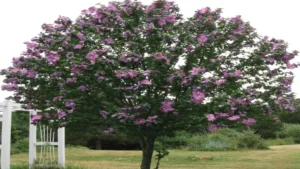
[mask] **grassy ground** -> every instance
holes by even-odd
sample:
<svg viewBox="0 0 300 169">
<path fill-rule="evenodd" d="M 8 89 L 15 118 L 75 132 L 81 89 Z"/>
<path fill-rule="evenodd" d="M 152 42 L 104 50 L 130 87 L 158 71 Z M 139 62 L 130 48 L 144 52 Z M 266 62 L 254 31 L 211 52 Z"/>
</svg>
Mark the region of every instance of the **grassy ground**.
<svg viewBox="0 0 300 169">
<path fill-rule="evenodd" d="M 284 145 L 282 146 L 271 146 L 270 150 L 229 151 L 225 152 L 200 152 L 180 150 L 171 150 L 169 156 L 162 160 L 161 164 L 161 169 L 300 169 L 300 145 Z M 141 151 L 118 151 L 90 150 L 83 148 L 68 148 L 66 151 L 67 165 L 76 166 L 79 167 L 68 167 L 71 169 L 111 169 L 138 169 L 141 158 Z M 18 154 L 12 156 L 12 169 L 21 169 L 21 167 L 15 167 L 22 164 L 26 164 L 28 159 L 27 154 Z"/>
</svg>

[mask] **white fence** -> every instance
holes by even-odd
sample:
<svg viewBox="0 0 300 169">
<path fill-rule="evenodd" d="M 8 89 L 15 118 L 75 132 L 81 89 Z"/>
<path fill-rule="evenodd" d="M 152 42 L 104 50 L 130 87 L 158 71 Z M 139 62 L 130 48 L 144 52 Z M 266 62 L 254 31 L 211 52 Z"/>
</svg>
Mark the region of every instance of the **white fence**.
<svg viewBox="0 0 300 169">
<path fill-rule="evenodd" d="M 57 132 L 53 130 L 49 127 L 44 125 L 39 125 L 39 126 L 31 124 L 30 123 L 29 144 L 29 165 L 32 166 L 36 165 L 49 166 L 54 166 L 65 167 L 65 128 L 58 128 Z M 39 153 L 39 157 L 37 157 L 37 147 L 38 145 L 40 149 Z M 36 114 L 35 110 L 30 112 L 31 116 Z M 55 154 L 55 148 L 57 145 L 57 157 Z M 37 136 L 38 132 L 39 134 L 39 141 L 37 141 Z M 39 132 L 38 131 L 37 131 L 39 128 Z"/>
<path fill-rule="evenodd" d="M 57 131 L 57 141 L 54 140 L 54 131 L 50 130 L 52 137 L 48 134 L 46 138 L 46 133 L 49 133 L 48 127 L 44 127 L 44 130 L 40 130 L 41 133 L 40 136 L 41 137 L 40 142 L 37 142 L 37 126 L 30 124 L 29 131 L 29 166 L 38 165 L 49 165 L 41 162 L 37 163 L 37 146 L 40 146 L 42 151 L 40 152 L 41 158 L 47 152 L 50 156 L 54 157 L 54 151 L 54 146 L 57 146 L 57 157 L 56 166 L 65 167 L 65 129 L 60 127 Z M 11 139 L 11 127 L 12 113 L 13 111 L 22 110 L 21 105 L 14 103 L 10 100 L 0 103 L 0 112 L 4 112 L 0 116 L 0 122 L 2 123 L 1 142 L 0 148 L 1 152 L 1 169 L 10 169 L 10 161 Z M 30 109 L 30 116 L 36 114 L 36 111 Z M 50 145 L 53 148 L 49 148 Z M 48 150 L 53 150 L 53 151 L 46 151 Z M 48 149 L 45 148 L 47 145 Z"/>
</svg>

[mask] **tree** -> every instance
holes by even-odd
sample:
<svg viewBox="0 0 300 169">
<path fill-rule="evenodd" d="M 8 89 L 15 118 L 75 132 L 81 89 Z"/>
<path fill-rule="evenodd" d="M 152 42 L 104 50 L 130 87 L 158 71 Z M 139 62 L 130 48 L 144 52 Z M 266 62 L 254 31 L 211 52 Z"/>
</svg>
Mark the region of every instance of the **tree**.
<svg viewBox="0 0 300 169">
<path fill-rule="evenodd" d="M 179 129 L 192 128 L 201 123 L 213 122 L 208 129 L 212 131 L 226 124 L 241 123 L 249 126 L 259 120 L 259 115 L 270 113 L 275 109 L 294 111 L 288 100 L 293 96 L 290 88 L 293 78 L 292 73 L 288 70 L 299 66 L 290 62 L 299 52 L 287 52 L 287 45 L 284 41 L 259 36 L 252 27 L 239 16 L 231 18 L 222 18 L 220 9 L 212 10 L 207 7 L 195 12 L 194 16 L 187 19 L 183 19 L 178 7 L 172 2 L 161 0 L 156 1 L 148 6 L 136 1 L 125 0 L 124 2 L 111 2 L 107 6 L 101 5 L 84 10 L 74 23 L 67 17 L 60 16 L 53 24 L 46 24 L 42 26 L 43 31 L 30 42 L 25 42 L 28 48 L 19 58 L 14 58 L 13 66 L 1 72 L 6 76 L 4 90 L 14 91 L 13 99 L 29 108 L 45 110 L 41 113 L 32 117 L 32 123 L 46 123 L 53 119 L 59 126 L 64 126 L 70 121 L 87 122 L 99 118 L 99 122 L 110 127 L 103 133 L 109 133 L 119 129 L 130 135 L 139 137 L 143 153 L 141 169 L 149 169 L 151 164 L 154 142 L 157 137 Z M 117 125 L 116 129 L 108 126 Z"/>
<path fill-rule="evenodd" d="M 291 104 L 295 107 L 295 112 L 291 113 L 287 113 L 281 112 L 279 115 L 279 120 L 284 123 L 297 124 L 299 124 L 300 122 L 300 100 L 299 98 L 297 99 L 291 100 Z"/>
</svg>

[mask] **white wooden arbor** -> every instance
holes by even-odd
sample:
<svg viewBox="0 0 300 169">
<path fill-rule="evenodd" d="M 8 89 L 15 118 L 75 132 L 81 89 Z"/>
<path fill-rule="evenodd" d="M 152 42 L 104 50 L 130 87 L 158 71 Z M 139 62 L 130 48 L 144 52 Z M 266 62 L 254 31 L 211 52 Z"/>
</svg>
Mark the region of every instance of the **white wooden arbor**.
<svg viewBox="0 0 300 169">
<path fill-rule="evenodd" d="M 49 165 L 49 163 L 45 164 L 43 160 L 39 160 L 37 163 L 37 146 L 40 146 L 40 150 L 39 154 L 41 159 L 45 157 L 49 157 L 52 165 L 56 162 L 55 166 L 65 167 L 65 128 L 58 128 L 57 132 L 51 129 L 46 126 L 41 125 L 39 129 L 39 134 L 40 138 L 38 143 L 37 138 L 37 126 L 30 123 L 29 121 L 30 126 L 29 129 L 29 166 L 38 165 Z M 11 138 L 11 129 L 12 111 L 23 110 L 20 104 L 14 103 L 10 100 L 4 102 L 0 103 L 0 112 L 3 112 L 0 115 L 0 122 L 2 122 L 1 143 L 0 147 L 1 153 L 1 169 L 10 169 L 10 160 Z M 34 110 L 29 110 L 29 115 L 35 115 L 37 112 Z M 54 160 L 55 156 L 55 150 L 54 146 L 57 146 L 57 161 Z M 57 141 L 55 141 L 55 136 L 57 137 Z"/>
</svg>

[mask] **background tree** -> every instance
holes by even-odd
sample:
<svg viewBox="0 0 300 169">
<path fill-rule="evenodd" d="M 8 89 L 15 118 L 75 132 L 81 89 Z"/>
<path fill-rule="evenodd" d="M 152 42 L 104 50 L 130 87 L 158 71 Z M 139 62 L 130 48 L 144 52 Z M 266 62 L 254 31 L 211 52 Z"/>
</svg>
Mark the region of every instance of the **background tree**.
<svg viewBox="0 0 300 169">
<path fill-rule="evenodd" d="M 295 112 L 291 113 L 287 113 L 281 112 L 279 115 L 279 120 L 284 123 L 296 124 L 300 124 L 300 99 L 295 99 L 291 101 L 293 106 L 295 107 Z"/>
<path fill-rule="evenodd" d="M 290 111 L 294 111 L 288 100 L 293 96 L 290 88 L 293 78 L 292 73 L 288 69 L 298 66 L 289 62 L 298 52 L 286 52 L 287 44 L 283 41 L 259 36 L 249 23 L 242 21 L 241 17 L 225 18 L 220 16 L 221 10 L 217 9 L 213 11 L 209 8 L 204 8 L 195 12 L 194 17 L 183 19 L 178 7 L 172 2 L 162 0 L 156 1 L 148 6 L 136 1 L 125 0 L 124 2 L 112 2 L 105 6 L 92 7 L 83 11 L 74 23 L 69 18 L 60 16 L 53 24 L 46 24 L 42 26 L 43 32 L 26 44 L 28 48 L 20 57 L 14 58 L 13 66 L 1 72 L 6 76 L 4 90 L 14 91 L 14 101 L 25 104 L 25 108 L 33 108 L 45 111 L 32 117 L 32 123 L 55 121 L 59 126 L 65 126 L 67 122 L 82 121 L 88 122 L 98 116 L 103 126 L 117 125 L 117 129 L 130 135 L 139 137 L 143 153 L 141 169 L 149 169 L 151 164 L 154 142 L 157 137 L 179 129 L 191 128 L 201 123 L 213 122 L 208 129 L 213 131 L 222 126 L 239 123 L 250 126 L 260 119 L 253 119 L 279 108 Z M 112 133 L 115 129 L 110 127 L 106 129 L 103 133 Z"/>
</svg>

